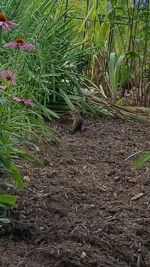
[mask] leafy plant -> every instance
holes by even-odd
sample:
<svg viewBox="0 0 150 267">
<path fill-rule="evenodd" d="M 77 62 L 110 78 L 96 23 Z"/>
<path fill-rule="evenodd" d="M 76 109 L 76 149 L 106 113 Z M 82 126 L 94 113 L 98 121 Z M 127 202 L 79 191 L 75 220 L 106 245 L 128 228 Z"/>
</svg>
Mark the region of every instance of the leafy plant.
<svg viewBox="0 0 150 267">
<path fill-rule="evenodd" d="M 19 38 L 12 41 L 11 42 L 7 41 L 8 36 L 6 32 L 7 30 L 11 31 L 16 25 L 14 21 L 9 20 L 4 12 L 0 12 L 0 56 L 2 62 L 0 66 L 0 137 L 0 170 L 2 177 L 1 176 L 0 195 L 0 207 L 6 211 L 10 208 L 15 206 L 16 204 L 17 197 L 7 192 L 8 179 L 13 178 L 16 187 L 23 189 L 24 184 L 23 179 L 18 168 L 15 163 L 18 158 L 24 157 L 32 160 L 36 160 L 33 156 L 20 149 L 20 145 L 24 143 L 31 135 L 40 133 L 41 136 L 47 134 L 56 136 L 53 130 L 48 129 L 45 125 L 42 117 L 39 111 L 40 107 L 37 102 L 33 103 L 34 99 L 28 97 L 28 95 L 21 91 L 21 87 L 17 86 L 17 79 L 16 74 L 20 73 L 20 66 L 23 71 L 23 66 L 21 65 L 26 56 L 25 52 L 31 53 L 35 48 L 35 45 L 28 43 L 23 39 Z M 6 219 L 2 216 L 0 223 L 7 223 Z M 12 58 L 14 59 L 14 69 L 11 65 Z M 7 49 L 12 49 L 12 52 L 7 53 Z M 13 57 L 9 58 L 6 57 L 12 53 Z M 11 70 L 13 68 L 16 73 Z M 53 111 L 53 116 L 56 116 Z M 10 182 L 8 188 L 11 185 Z"/>
<path fill-rule="evenodd" d="M 108 63 L 108 72 L 106 73 L 107 81 L 109 85 L 110 91 L 113 98 L 116 96 L 120 82 L 120 73 L 122 64 L 125 57 L 125 55 L 124 53 L 119 56 L 119 58 L 114 52 L 110 54 L 110 57 Z"/>
</svg>

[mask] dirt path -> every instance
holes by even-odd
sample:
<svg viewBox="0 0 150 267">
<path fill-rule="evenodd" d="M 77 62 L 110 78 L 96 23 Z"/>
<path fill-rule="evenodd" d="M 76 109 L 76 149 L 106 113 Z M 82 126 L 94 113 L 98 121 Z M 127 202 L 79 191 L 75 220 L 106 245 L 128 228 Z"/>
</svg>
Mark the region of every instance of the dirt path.
<svg viewBox="0 0 150 267">
<path fill-rule="evenodd" d="M 149 133 L 150 128 L 116 119 L 107 119 L 109 118 L 95 122 L 91 120 L 86 120 L 83 132 L 75 135 L 70 135 L 66 133 L 67 124 L 59 126 L 59 130 L 63 135 L 62 145 L 46 144 L 40 145 L 40 150 L 36 152 L 43 159 L 45 164 L 44 168 L 39 166 L 35 166 L 28 163 L 23 163 L 23 172 L 25 176 L 27 189 L 22 194 L 19 201 L 20 203 L 19 209 L 13 212 L 12 217 L 17 227 L 25 227 L 27 230 L 20 234 L 16 231 L 13 235 L 1 238 L 0 243 L 0 266 L 23 267 L 75 267 L 79 266 L 104 267 L 124 267 L 131 266 L 131 257 L 136 259 L 137 255 L 137 247 L 141 242 L 145 261 L 150 264 L 150 163 L 140 171 L 134 171 L 130 169 L 131 160 L 124 160 L 132 154 L 143 149 L 149 149 L 150 145 Z M 143 193 L 142 197 L 136 200 L 130 200 L 139 193 Z M 138 267 L 133 262 L 133 267 Z"/>
</svg>

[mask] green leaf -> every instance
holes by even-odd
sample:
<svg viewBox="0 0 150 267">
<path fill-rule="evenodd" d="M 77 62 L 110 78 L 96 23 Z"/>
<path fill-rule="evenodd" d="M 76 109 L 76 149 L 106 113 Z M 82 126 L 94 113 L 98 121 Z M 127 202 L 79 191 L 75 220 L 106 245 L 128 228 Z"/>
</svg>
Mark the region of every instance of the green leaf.
<svg viewBox="0 0 150 267">
<path fill-rule="evenodd" d="M 144 166 L 144 164 L 148 161 L 150 161 L 150 151 L 148 151 L 146 152 L 132 164 L 132 168 L 134 169 L 138 169 Z"/>
<path fill-rule="evenodd" d="M 107 39 L 106 38 L 108 35 L 110 28 L 110 23 L 106 21 L 102 23 L 100 27 L 100 35 L 103 39 Z"/>
<path fill-rule="evenodd" d="M 15 206 L 16 204 L 16 200 L 17 200 L 16 196 L 15 196 L 8 194 L 2 194 L 4 195 L 0 195 L 0 203 L 5 205 L 8 206 Z"/>
<path fill-rule="evenodd" d="M 15 181 L 17 186 L 22 189 L 24 188 L 24 182 L 22 177 L 17 167 L 11 162 L 10 165 L 10 170 L 13 177 Z"/>
<path fill-rule="evenodd" d="M 73 104 L 70 100 L 70 98 L 64 91 L 60 89 L 61 94 L 64 99 L 69 107 L 70 107 L 71 111 L 75 111 L 76 110 L 74 105 Z"/>
<path fill-rule="evenodd" d="M 0 224 L 10 224 L 11 223 L 9 219 L 5 218 L 0 218 Z"/>
</svg>

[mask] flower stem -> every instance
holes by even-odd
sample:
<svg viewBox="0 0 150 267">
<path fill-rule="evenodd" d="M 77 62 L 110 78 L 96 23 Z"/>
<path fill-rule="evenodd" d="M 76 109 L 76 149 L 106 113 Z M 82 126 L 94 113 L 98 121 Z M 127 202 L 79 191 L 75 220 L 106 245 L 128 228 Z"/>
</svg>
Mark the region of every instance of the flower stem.
<svg viewBox="0 0 150 267">
<path fill-rule="evenodd" d="M 17 48 L 15 57 L 14 62 L 15 69 L 17 69 L 18 57 L 19 52 L 19 48 Z"/>
<path fill-rule="evenodd" d="M 0 44 L 1 46 L 2 36 L 2 27 L 0 27 Z"/>
</svg>

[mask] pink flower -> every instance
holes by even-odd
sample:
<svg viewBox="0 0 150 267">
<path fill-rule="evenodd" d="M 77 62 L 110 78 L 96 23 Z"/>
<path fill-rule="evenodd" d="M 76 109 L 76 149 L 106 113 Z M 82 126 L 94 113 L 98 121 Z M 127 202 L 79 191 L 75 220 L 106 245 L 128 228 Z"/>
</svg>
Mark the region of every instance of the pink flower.
<svg viewBox="0 0 150 267">
<path fill-rule="evenodd" d="M 16 41 L 13 41 L 5 44 L 4 47 L 14 47 L 26 50 L 29 50 L 30 51 L 35 49 L 35 45 L 28 43 L 25 42 L 25 40 L 20 38 L 21 39 L 16 39 Z"/>
<path fill-rule="evenodd" d="M 32 106 L 33 104 L 32 99 L 28 99 L 24 98 L 22 99 L 23 103 L 27 106 Z"/>
<path fill-rule="evenodd" d="M 0 72 L 0 78 L 7 81 L 9 85 L 15 85 L 16 83 L 16 75 L 12 72 L 8 70 L 4 70 Z"/>
<path fill-rule="evenodd" d="M 28 99 L 20 97 L 13 96 L 13 100 L 18 103 L 24 104 L 25 106 L 32 107 L 33 105 L 32 99 Z"/>
<path fill-rule="evenodd" d="M 22 99 L 18 97 L 14 96 L 13 95 L 13 100 L 18 103 L 22 103 Z"/>
<path fill-rule="evenodd" d="M 12 21 L 8 21 L 6 15 L 4 13 L 0 12 L 0 28 L 4 29 L 5 30 L 9 30 L 7 31 L 11 30 L 14 25 L 15 25 L 17 24 Z"/>
</svg>

